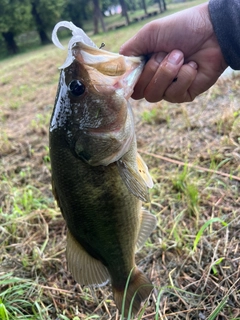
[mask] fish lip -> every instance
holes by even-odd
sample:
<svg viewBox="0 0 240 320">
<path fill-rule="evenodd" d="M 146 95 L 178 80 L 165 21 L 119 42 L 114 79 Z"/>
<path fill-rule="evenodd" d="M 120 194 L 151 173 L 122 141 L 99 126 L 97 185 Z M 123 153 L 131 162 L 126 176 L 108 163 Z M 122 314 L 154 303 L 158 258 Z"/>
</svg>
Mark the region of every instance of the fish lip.
<svg viewBox="0 0 240 320">
<path fill-rule="evenodd" d="M 106 127 L 96 127 L 84 126 L 79 127 L 79 123 L 78 122 L 70 124 L 73 130 L 74 128 L 81 131 L 85 134 L 89 133 L 94 136 L 102 135 L 106 134 L 107 135 L 111 133 L 118 133 L 122 129 L 121 125 L 114 125 L 120 122 L 117 120 L 112 123 L 111 124 L 111 129 L 107 129 Z"/>
<path fill-rule="evenodd" d="M 134 90 L 134 87 L 138 80 L 141 74 L 145 64 L 145 60 L 141 60 L 140 64 L 135 68 L 128 73 L 126 73 L 124 77 L 121 79 L 122 83 L 120 84 L 120 88 L 116 90 L 116 93 L 125 97 L 125 99 L 129 99 L 131 96 Z"/>
<path fill-rule="evenodd" d="M 78 62 L 84 65 L 89 74 L 89 76 L 92 80 L 93 85 L 97 91 L 106 93 L 115 92 L 118 96 L 122 96 L 127 100 L 133 94 L 133 89 L 139 78 L 141 74 L 145 64 L 145 58 L 141 57 L 129 57 L 121 55 L 116 53 L 112 53 L 101 49 L 91 47 L 88 45 L 81 43 L 77 43 L 72 49 L 73 55 Z M 104 79 L 108 84 L 103 87 L 101 84 L 101 78 L 104 77 Z"/>
<path fill-rule="evenodd" d="M 58 29 L 62 27 L 69 29 L 72 33 L 72 37 L 68 44 L 68 54 L 66 60 L 60 69 L 64 69 L 73 63 L 74 59 L 75 59 L 91 68 L 96 68 L 96 60 L 93 64 L 94 60 L 98 59 L 97 64 L 100 64 L 104 75 L 109 75 L 109 67 L 106 65 L 113 61 L 113 67 L 110 71 L 112 78 L 115 78 L 110 83 L 107 91 L 110 92 L 116 91 L 116 94 L 120 95 L 127 99 L 132 95 L 133 89 L 139 78 L 145 63 L 145 57 L 128 57 L 117 53 L 113 53 L 99 48 L 96 45 L 81 28 L 76 27 L 72 22 L 66 21 L 61 21 L 55 25 L 52 34 L 52 41 L 59 49 L 64 49 L 57 36 Z M 102 91 L 100 85 L 95 85 L 97 91 Z M 106 66 L 102 66 L 105 62 Z M 119 78 L 115 79 L 116 75 Z M 81 50 L 83 54 L 81 57 Z M 85 52 L 85 58 L 84 55 L 84 50 Z M 91 59 L 92 54 L 93 60 Z M 90 60 L 85 60 L 90 58 Z M 99 72 L 99 65 L 98 70 Z"/>
</svg>

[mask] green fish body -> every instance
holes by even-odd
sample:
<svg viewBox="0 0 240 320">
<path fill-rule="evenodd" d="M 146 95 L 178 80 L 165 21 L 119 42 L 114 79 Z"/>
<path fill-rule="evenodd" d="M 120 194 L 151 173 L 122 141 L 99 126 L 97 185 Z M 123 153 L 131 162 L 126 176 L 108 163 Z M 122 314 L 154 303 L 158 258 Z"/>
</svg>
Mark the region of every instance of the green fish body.
<svg viewBox="0 0 240 320">
<path fill-rule="evenodd" d="M 135 251 L 142 246 L 156 225 L 156 218 L 145 210 L 141 209 L 142 201 L 148 201 L 148 187 L 152 187 L 152 181 L 145 164 L 137 151 L 132 111 L 128 101 L 137 80 L 143 67 L 143 63 L 140 58 L 126 57 L 98 49 L 90 40 L 79 39 L 80 31 L 75 27 L 64 24 L 73 31 L 73 41 L 69 45 L 69 54 L 66 62 L 61 71 L 57 96 L 50 124 L 50 155 L 51 159 L 53 192 L 68 227 L 67 242 L 67 257 L 68 267 L 76 281 L 83 285 L 102 285 L 111 280 L 114 297 L 117 307 L 121 310 L 124 292 L 128 277 L 131 274 L 126 297 L 124 315 L 128 314 L 131 301 L 134 297 L 132 312 L 137 313 L 142 302 L 148 297 L 152 289 L 152 285 L 145 275 L 138 268 L 135 263 Z"/>
</svg>

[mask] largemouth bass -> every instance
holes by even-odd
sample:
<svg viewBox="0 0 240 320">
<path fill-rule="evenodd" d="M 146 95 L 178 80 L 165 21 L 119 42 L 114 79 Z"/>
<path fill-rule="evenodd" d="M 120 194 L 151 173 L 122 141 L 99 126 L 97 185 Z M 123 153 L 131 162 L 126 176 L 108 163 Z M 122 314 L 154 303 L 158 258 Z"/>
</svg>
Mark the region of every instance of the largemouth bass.
<svg viewBox="0 0 240 320">
<path fill-rule="evenodd" d="M 76 281 L 82 285 L 105 285 L 110 279 L 116 305 L 121 311 L 126 283 L 129 277 L 125 303 L 124 316 L 128 314 L 131 302 L 133 298 L 132 312 L 137 313 L 142 303 L 149 295 L 153 287 L 150 281 L 135 264 L 135 251 L 143 245 L 156 225 L 156 218 L 147 211 L 141 208 L 142 201 L 148 201 L 148 190 L 153 184 L 146 165 L 138 153 L 137 149 L 132 110 L 128 101 L 133 91 L 134 86 L 140 75 L 144 65 L 143 59 L 136 57 L 127 57 L 99 49 L 81 29 L 68 22 L 59 22 L 53 30 L 53 41 L 58 47 L 63 48 L 57 37 L 57 30 L 61 27 L 69 28 L 73 35 L 69 43 L 67 59 L 61 69 L 58 91 L 50 124 L 50 153 L 52 172 L 52 180 L 53 192 L 68 227 L 66 252 L 68 267 Z"/>
</svg>

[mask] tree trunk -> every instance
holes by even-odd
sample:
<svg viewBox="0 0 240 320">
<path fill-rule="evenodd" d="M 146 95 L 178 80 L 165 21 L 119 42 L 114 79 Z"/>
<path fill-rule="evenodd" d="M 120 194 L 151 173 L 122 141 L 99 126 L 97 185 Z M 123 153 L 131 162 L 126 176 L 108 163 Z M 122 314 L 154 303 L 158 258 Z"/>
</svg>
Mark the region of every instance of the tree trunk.
<svg viewBox="0 0 240 320">
<path fill-rule="evenodd" d="M 51 42 L 49 38 L 48 37 L 47 33 L 45 32 L 43 24 L 41 19 L 38 13 L 34 4 L 33 2 L 32 5 L 32 14 L 34 19 L 36 23 L 37 31 L 39 35 L 40 39 L 42 45 L 49 44 Z"/>
<path fill-rule="evenodd" d="M 160 12 L 161 13 L 165 11 L 166 11 L 166 4 L 165 0 L 157 0 L 159 6 Z"/>
<path fill-rule="evenodd" d="M 75 4 L 70 3 L 65 10 L 69 12 L 70 16 L 70 21 L 72 21 L 72 23 L 78 27 L 82 28 L 83 27 L 82 24 L 82 20 L 75 8 Z M 81 12 L 83 16 L 83 19 L 85 19 L 86 12 L 84 8 L 83 8 L 82 12 Z"/>
<path fill-rule="evenodd" d="M 128 16 L 127 9 L 126 5 L 125 0 L 119 0 L 119 2 L 122 8 L 122 15 L 125 16 L 127 25 L 131 24 L 130 23 L 129 17 Z"/>
<path fill-rule="evenodd" d="M 84 20 L 88 20 L 88 14 L 87 14 L 85 6 L 82 6 L 82 15 Z"/>
<path fill-rule="evenodd" d="M 106 32 L 106 28 L 101 11 L 99 5 L 99 0 L 93 0 L 94 8 L 94 34 L 100 33 L 99 32 L 98 23 L 99 19 L 102 27 L 103 32 Z"/>
<path fill-rule="evenodd" d="M 41 29 L 39 31 L 38 29 L 39 38 L 40 36 L 41 44 L 44 45 L 49 44 L 51 42 L 48 37 L 47 32 L 46 34 L 45 30 Z"/>
<path fill-rule="evenodd" d="M 7 49 L 10 54 L 16 54 L 18 51 L 18 47 L 16 43 L 14 38 L 14 34 L 13 33 L 9 31 L 10 32 L 3 32 L 2 35 L 5 41 L 7 48 Z"/>
<path fill-rule="evenodd" d="M 167 9 L 165 0 L 162 0 L 163 4 L 163 8 L 165 12 Z"/>
<path fill-rule="evenodd" d="M 165 10 L 163 10 L 162 2 L 161 1 L 163 0 L 157 0 L 157 2 L 159 6 L 160 13 L 161 13 Z"/>
<path fill-rule="evenodd" d="M 99 32 L 98 21 L 98 17 L 96 13 L 95 14 L 95 9 L 94 12 L 93 18 L 94 28 L 94 34 L 98 34 Z"/>
<path fill-rule="evenodd" d="M 101 12 L 99 8 L 99 17 L 101 24 L 103 32 L 106 32 L 106 28 L 102 13 Z"/>
<path fill-rule="evenodd" d="M 147 9 L 145 0 L 142 0 L 142 4 L 145 15 L 149 14 L 147 13 Z"/>
<path fill-rule="evenodd" d="M 136 11 L 136 4 L 134 0 L 129 0 L 130 8 L 131 11 Z"/>
</svg>

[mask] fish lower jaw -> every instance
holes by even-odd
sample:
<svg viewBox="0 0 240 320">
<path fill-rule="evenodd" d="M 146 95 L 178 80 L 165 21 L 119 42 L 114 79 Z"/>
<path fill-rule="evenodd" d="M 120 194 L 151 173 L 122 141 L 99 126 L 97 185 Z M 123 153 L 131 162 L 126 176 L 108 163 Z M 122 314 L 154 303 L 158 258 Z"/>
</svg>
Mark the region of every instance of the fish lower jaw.
<svg viewBox="0 0 240 320">
<path fill-rule="evenodd" d="M 81 128 L 81 130 L 85 135 L 98 136 L 104 135 L 105 136 L 111 138 L 121 131 L 122 130 L 122 126 L 118 125 L 114 123 L 109 126 L 100 126 L 96 128 L 97 127 L 85 127 Z"/>
</svg>

